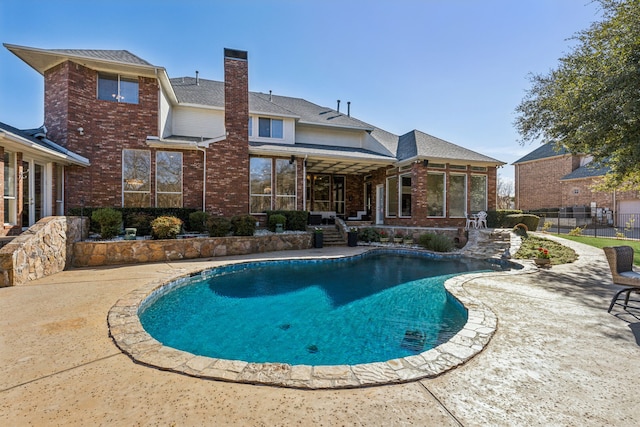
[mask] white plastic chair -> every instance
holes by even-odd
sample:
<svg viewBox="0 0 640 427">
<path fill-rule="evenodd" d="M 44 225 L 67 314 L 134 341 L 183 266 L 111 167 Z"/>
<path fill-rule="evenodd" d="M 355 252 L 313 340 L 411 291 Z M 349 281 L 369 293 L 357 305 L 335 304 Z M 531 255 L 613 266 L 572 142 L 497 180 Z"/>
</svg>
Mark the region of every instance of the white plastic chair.
<svg viewBox="0 0 640 427">
<path fill-rule="evenodd" d="M 471 227 L 476 228 L 477 228 L 477 223 L 476 219 L 471 217 L 471 215 L 467 214 L 466 215 L 466 221 L 465 230 L 469 230 Z"/>
<path fill-rule="evenodd" d="M 479 211 L 477 215 L 476 224 L 476 228 L 487 228 L 487 223 L 486 219 L 488 214 L 484 211 Z"/>
</svg>

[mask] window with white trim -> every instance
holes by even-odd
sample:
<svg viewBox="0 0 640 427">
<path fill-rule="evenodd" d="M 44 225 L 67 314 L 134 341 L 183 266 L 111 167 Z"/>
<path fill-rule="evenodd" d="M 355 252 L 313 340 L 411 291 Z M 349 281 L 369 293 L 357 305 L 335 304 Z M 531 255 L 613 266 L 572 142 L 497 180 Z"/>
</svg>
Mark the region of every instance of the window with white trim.
<svg viewBox="0 0 640 427">
<path fill-rule="evenodd" d="M 470 196 L 471 202 L 470 210 L 473 212 L 483 211 L 487 210 L 487 175 L 471 175 L 471 192 Z"/>
<path fill-rule="evenodd" d="M 448 203 L 449 209 L 449 217 L 465 217 L 466 211 L 467 190 L 466 189 L 466 175 L 458 174 L 450 174 L 449 179 Z"/>
<path fill-rule="evenodd" d="M 183 202 L 182 191 L 183 187 L 182 183 L 183 179 L 183 154 L 180 152 L 166 151 L 158 151 L 156 154 L 156 207 L 165 207 L 178 208 L 183 206 Z"/>
<path fill-rule="evenodd" d="M 250 213 L 263 213 L 271 209 L 272 189 L 272 159 L 268 158 L 254 157 L 250 157 Z"/>
<path fill-rule="evenodd" d="M 4 223 L 8 225 L 16 223 L 16 217 L 17 211 L 16 206 L 17 200 L 16 196 L 17 192 L 16 187 L 16 154 L 14 153 L 5 151 L 3 156 L 4 164 Z"/>
<path fill-rule="evenodd" d="M 272 138 L 283 139 L 283 120 L 279 119 L 275 119 L 267 118 L 260 117 L 258 125 L 258 137 Z"/>
<path fill-rule="evenodd" d="M 276 173 L 275 177 L 276 183 L 276 187 L 275 210 L 296 210 L 296 161 L 292 162 L 288 159 L 275 159 Z"/>
<path fill-rule="evenodd" d="M 427 215 L 431 217 L 445 217 L 445 200 L 446 195 L 445 188 L 445 174 L 441 173 L 429 172 L 427 175 Z"/>
<path fill-rule="evenodd" d="M 150 200 L 151 190 L 150 182 L 151 166 L 151 155 L 149 150 L 123 149 L 122 160 L 122 177 L 123 199 L 123 207 L 149 207 L 151 204 Z"/>
<path fill-rule="evenodd" d="M 125 77 L 118 74 L 98 73 L 98 82 L 97 95 L 98 99 L 108 101 L 124 103 L 138 104 L 139 100 L 139 86 L 138 79 L 136 78 Z"/>
</svg>

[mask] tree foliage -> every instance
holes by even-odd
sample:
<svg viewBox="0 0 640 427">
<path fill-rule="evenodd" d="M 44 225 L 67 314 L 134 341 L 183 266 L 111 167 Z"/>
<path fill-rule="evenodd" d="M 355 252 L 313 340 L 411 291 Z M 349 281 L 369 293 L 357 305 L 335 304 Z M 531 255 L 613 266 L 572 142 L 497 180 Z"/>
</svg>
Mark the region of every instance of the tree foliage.
<svg viewBox="0 0 640 427">
<path fill-rule="evenodd" d="M 559 147 L 565 147 L 570 153 L 592 155 L 595 167 L 607 166 L 610 170 L 605 179 L 606 186 L 632 188 L 640 185 L 640 0 L 599 0 L 603 13 L 603 19 L 577 34 L 574 38 L 577 42 L 572 51 L 561 59 L 558 67 L 543 75 L 533 75 L 531 79 L 532 85 L 516 110 L 517 116 L 515 124 L 522 138 L 522 143 L 540 140 L 554 143 Z"/>
</svg>

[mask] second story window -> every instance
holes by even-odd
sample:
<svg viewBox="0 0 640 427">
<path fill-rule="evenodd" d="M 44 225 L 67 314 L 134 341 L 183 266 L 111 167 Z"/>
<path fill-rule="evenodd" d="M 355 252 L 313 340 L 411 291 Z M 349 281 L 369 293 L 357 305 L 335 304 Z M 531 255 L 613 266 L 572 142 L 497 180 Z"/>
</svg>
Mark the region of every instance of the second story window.
<svg viewBox="0 0 640 427">
<path fill-rule="evenodd" d="M 138 99 L 139 87 L 137 78 L 130 78 L 115 74 L 99 73 L 98 76 L 98 99 L 115 102 L 138 104 Z"/>
<path fill-rule="evenodd" d="M 283 139 L 283 121 L 278 119 L 262 118 L 262 116 L 259 120 L 259 130 L 258 128 L 259 137 L 274 138 Z"/>
</svg>

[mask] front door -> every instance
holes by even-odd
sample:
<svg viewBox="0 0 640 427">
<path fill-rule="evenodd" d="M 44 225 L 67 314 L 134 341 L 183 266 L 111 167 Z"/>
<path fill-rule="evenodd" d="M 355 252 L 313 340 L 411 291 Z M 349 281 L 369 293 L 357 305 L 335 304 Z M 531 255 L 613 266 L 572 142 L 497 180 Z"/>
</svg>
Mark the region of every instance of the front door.
<svg viewBox="0 0 640 427">
<path fill-rule="evenodd" d="M 44 202 L 44 185 L 45 179 L 44 166 L 31 160 L 24 160 L 22 173 L 23 193 L 22 228 L 25 229 L 36 223 L 43 216 Z"/>
<path fill-rule="evenodd" d="M 379 225 L 384 223 L 384 185 L 376 185 L 376 214 L 375 223 Z"/>
</svg>

